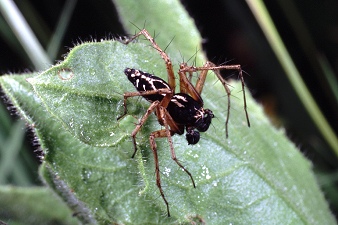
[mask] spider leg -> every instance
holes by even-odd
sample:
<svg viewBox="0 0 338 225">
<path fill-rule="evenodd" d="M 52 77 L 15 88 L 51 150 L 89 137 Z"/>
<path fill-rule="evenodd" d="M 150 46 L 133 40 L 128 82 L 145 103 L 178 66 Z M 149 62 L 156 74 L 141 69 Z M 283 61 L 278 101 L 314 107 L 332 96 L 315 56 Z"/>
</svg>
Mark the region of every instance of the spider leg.
<svg viewBox="0 0 338 225">
<path fill-rule="evenodd" d="M 142 30 L 132 37 L 123 43 L 128 44 L 134 40 L 141 35 L 143 35 L 152 45 L 160 54 L 163 60 L 165 61 L 167 73 L 168 73 L 168 83 L 171 89 L 174 90 L 176 85 L 175 82 L 175 77 L 173 69 L 172 63 L 169 57 L 157 44 L 154 39 L 149 33 L 147 30 L 143 29 Z"/>
<path fill-rule="evenodd" d="M 148 118 L 150 114 L 156 110 L 156 115 L 159 115 L 157 106 L 158 107 L 159 106 L 161 102 L 157 101 L 154 101 L 149 107 L 146 112 L 142 117 L 141 119 L 132 132 L 131 135 L 134 148 L 134 152 L 132 156 L 133 159 L 135 155 L 137 151 L 137 149 L 136 136 L 139 131 Z M 178 130 L 180 129 L 178 127 L 175 123 L 171 123 L 172 125 L 173 130 L 171 134 L 172 135 L 176 133 L 181 133 L 183 132 Z M 158 117 L 159 123 L 162 124 L 163 124 L 162 119 Z M 173 131 L 175 130 L 179 131 L 177 132 Z"/>
<path fill-rule="evenodd" d="M 157 130 L 159 131 L 155 131 L 150 134 L 149 139 L 150 143 L 154 158 L 155 166 L 155 172 L 156 180 L 156 184 L 160 192 L 161 196 L 165 203 L 167 208 L 168 217 L 170 217 L 170 214 L 168 201 L 167 201 L 162 188 L 160 175 L 159 162 L 157 152 L 157 146 L 155 140 L 155 138 L 164 137 L 166 136 L 166 130 Z"/>
<path fill-rule="evenodd" d="M 191 179 L 194 188 L 196 187 L 193 178 L 191 174 L 178 160 L 175 153 L 173 145 L 172 136 L 173 135 L 178 132 L 169 129 L 169 124 L 174 123 L 173 121 L 167 121 L 167 119 L 172 120 L 172 118 L 166 116 L 170 116 L 169 114 L 164 107 L 158 105 L 158 109 L 157 113 L 158 113 L 165 128 L 161 130 L 155 131 L 150 134 L 149 139 L 152 151 L 154 156 L 155 168 L 156 183 L 159 190 L 162 198 L 166 204 L 168 217 L 170 217 L 169 205 L 164 194 L 164 192 L 162 188 L 158 156 L 157 151 L 157 147 L 155 139 L 160 138 L 167 137 L 169 143 L 171 154 L 172 159 L 176 162 L 176 164 L 188 174 Z"/>
<path fill-rule="evenodd" d="M 143 116 L 140 121 L 136 126 L 132 132 L 131 134 L 132 140 L 134 147 L 134 153 L 133 153 L 132 157 L 133 159 L 135 155 L 137 151 L 137 149 L 136 136 L 139 131 L 148 118 L 151 113 L 155 110 L 157 110 L 157 108 L 160 103 L 159 101 L 154 101 L 149 107 L 146 112 Z"/>
<path fill-rule="evenodd" d="M 221 82 L 227 94 L 228 101 L 227 114 L 227 118 L 225 123 L 226 131 L 226 137 L 228 137 L 228 125 L 230 113 L 230 99 L 231 91 L 228 86 L 225 80 L 220 73 L 220 69 L 233 70 L 238 70 L 242 85 L 243 98 L 244 104 L 244 109 L 248 126 L 250 127 L 250 123 L 247 108 L 245 92 L 245 88 L 244 80 L 241 67 L 240 65 L 229 65 L 217 66 L 209 61 L 202 67 L 187 66 L 186 64 L 181 64 L 179 73 L 180 75 L 180 80 L 185 80 L 184 75 L 186 78 L 186 73 L 201 71 L 193 91 L 190 90 L 192 85 L 189 81 L 190 85 L 184 81 L 185 88 L 187 88 L 188 92 L 194 99 L 198 101 L 198 98 L 194 97 L 196 91 L 200 95 L 203 89 L 207 74 L 209 70 L 213 71 Z"/>
<path fill-rule="evenodd" d="M 157 94 L 168 94 L 168 95 L 172 94 L 172 91 L 168 89 L 155 89 L 157 90 L 153 90 L 141 92 L 128 92 L 124 93 L 124 105 L 123 103 L 124 109 L 124 113 L 116 119 L 119 120 L 124 117 L 127 113 L 127 99 L 131 97 L 140 96 L 152 95 Z M 169 100 L 170 102 L 170 99 Z"/>
<path fill-rule="evenodd" d="M 203 101 L 200 95 L 200 94 L 192 84 L 191 81 L 191 75 L 188 79 L 186 74 L 187 72 L 190 76 L 193 72 L 197 72 L 192 70 L 188 70 L 186 69 L 190 68 L 186 63 L 182 63 L 180 66 L 180 69 L 178 73 L 179 74 L 180 84 L 180 93 L 185 93 L 190 95 L 193 99 L 197 101 L 203 105 Z"/>
<path fill-rule="evenodd" d="M 167 111 L 164 107 L 160 106 L 159 109 L 160 116 L 163 122 L 164 128 L 165 126 L 165 132 L 166 130 L 165 136 L 167 136 L 171 153 L 171 158 L 175 161 L 177 165 L 187 173 L 191 179 L 194 189 L 196 186 L 194 180 L 191 174 L 178 160 L 176 156 L 173 144 L 172 138 L 172 134 L 173 130 L 170 130 L 169 127 L 169 123 L 171 123 L 175 124 L 171 117 L 169 118 L 173 121 L 169 121 L 168 118 L 169 113 Z M 182 131 L 181 131 L 182 133 L 184 132 Z M 176 132 L 174 133 L 179 133 L 177 132 Z"/>
</svg>

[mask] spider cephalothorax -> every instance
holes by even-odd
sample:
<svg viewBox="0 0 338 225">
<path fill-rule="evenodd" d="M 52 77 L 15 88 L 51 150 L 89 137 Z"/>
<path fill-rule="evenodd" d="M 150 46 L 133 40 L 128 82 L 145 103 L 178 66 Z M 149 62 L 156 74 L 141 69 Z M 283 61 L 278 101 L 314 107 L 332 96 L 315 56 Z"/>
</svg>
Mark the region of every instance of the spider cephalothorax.
<svg viewBox="0 0 338 225">
<path fill-rule="evenodd" d="M 136 135 L 150 115 L 153 111 L 157 117 L 158 121 L 164 128 L 151 133 L 149 138 L 152 151 L 154 156 L 155 166 L 156 183 L 159 189 L 162 198 L 166 204 L 168 216 L 170 216 L 169 205 L 163 191 L 161 183 L 158 157 L 155 139 L 165 137 L 168 139 L 172 158 L 180 168 L 182 168 L 189 176 L 195 188 L 195 183 L 191 174 L 178 160 L 175 153 L 172 140 L 172 135 L 177 134 L 182 135 L 186 130 L 186 139 L 188 143 L 192 145 L 198 143 L 200 139 L 200 132 L 207 131 L 214 116 L 213 112 L 209 109 L 204 109 L 201 94 L 208 71 L 213 71 L 221 82 L 226 91 L 228 100 L 227 117 L 225 124 L 226 130 L 226 137 L 228 137 L 228 123 L 230 111 L 230 90 L 220 72 L 221 69 L 232 70 L 237 70 L 242 83 L 242 88 L 244 100 L 244 107 L 248 126 L 250 126 L 249 119 L 246 108 L 244 82 L 240 65 L 230 65 L 216 66 L 212 63 L 208 62 L 202 67 L 189 66 L 185 63 L 182 63 L 178 72 L 180 84 L 180 93 L 175 93 L 176 82 L 171 60 L 167 55 L 156 43 L 147 31 L 144 29 L 137 34 L 125 42 L 126 45 L 141 35 L 145 36 L 151 43 L 153 47 L 158 51 L 165 62 L 168 76 L 168 82 L 152 74 L 131 68 L 126 68 L 124 72 L 128 79 L 135 87 L 138 92 L 128 92 L 124 93 L 124 114 L 117 119 L 119 119 L 127 114 L 127 107 L 126 102 L 128 97 L 141 96 L 148 100 L 151 104 L 140 121 L 136 126 L 131 135 L 134 147 L 134 152 L 132 156 L 133 158 L 137 152 Z M 200 72 L 195 87 L 191 82 L 191 74 Z"/>
</svg>

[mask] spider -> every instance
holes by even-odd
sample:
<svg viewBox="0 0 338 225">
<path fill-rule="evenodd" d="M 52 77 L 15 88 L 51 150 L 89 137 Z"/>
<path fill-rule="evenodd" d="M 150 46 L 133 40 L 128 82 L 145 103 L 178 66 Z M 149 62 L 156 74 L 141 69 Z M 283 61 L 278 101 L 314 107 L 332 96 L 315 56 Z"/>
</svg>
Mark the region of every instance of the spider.
<svg viewBox="0 0 338 225">
<path fill-rule="evenodd" d="M 200 139 L 200 132 L 207 131 L 214 116 L 213 112 L 209 109 L 203 108 L 203 100 L 201 96 L 205 81 L 208 71 L 212 70 L 221 82 L 225 89 L 228 98 L 227 117 L 225 124 L 226 130 L 226 137 L 228 137 L 228 125 L 230 110 L 230 90 L 220 72 L 221 69 L 232 70 L 237 70 L 241 79 L 244 102 L 244 109 L 248 126 L 250 126 L 245 96 L 244 81 L 242 74 L 242 70 L 240 65 L 227 65 L 217 66 L 210 62 L 206 62 L 203 67 L 188 66 L 186 63 L 181 63 L 179 71 L 180 93 L 175 93 L 175 89 L 176 83 L 172 63 L 167 54 L 158 46 L 153 37 L 149 34 L 147 30 L 143 29 L 135 35 L 123 43 L 128 44 L 138 37 L 142 35 L 146 38 L 159 53 L 165 62 L 168 78 L 168 82 L 154 75 L 132 68 L 126 68 L 124 72 L 128 79 L 133 84 L 137 91 L 124 93 L 124 113 L 117 119 L 119 120 L 127 114 L 127 99 L 136 96 L 141 96 L 151 103 L 151 104 L 131 134 L 134 149 L 133 158 L 137 151 L 136 136 L 139 131 L 150 115 L 154 112 L 157 117 L 159 124 L 165 128 L 155 131 L 150 134 L 149 139 L 154 158 L 155 168 L 156 184 L 167 209 L 168 218 L 170 215 L 169 204 L 165 196 L 162 188 L 157 150 L 156 139 L 166 137 L 170 146 L 171 157 L 180 168 L 187 173 L 191 180 L 193 187 L 196 187 L 194 180 L 190 172 L 181 164 L 176 156 L 173 145 L 172 136 L 175 134 L 182 135 L 186 130 L 186 139 L 189 145 L 195 145 Z M 196 72 L 201 71 L 194 87 L 191 81 L 191 75 Z"/>
</svg>

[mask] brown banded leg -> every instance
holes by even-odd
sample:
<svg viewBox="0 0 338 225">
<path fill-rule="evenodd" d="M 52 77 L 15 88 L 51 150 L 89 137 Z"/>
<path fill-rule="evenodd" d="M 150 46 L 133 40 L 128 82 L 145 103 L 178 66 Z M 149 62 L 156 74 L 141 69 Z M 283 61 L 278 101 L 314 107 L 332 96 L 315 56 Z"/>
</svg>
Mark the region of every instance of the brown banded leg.
<svg viewBox="0 0 338 225">
<path fill-rule="evenodd" d="M 202 67 L 187 66 L 186 64 L 181 64 L 179 73 L 180 77 L 180 80 L 184 80 L 187 75 L 185 74 L 193 72 L 201 71 L 201 72 L 196 83 L 194 90 L 195 91 L 200 95 L 203 89 L 207 74 L 209 70 L 212 70 L 216 75 L 221 82 L 227 94 L 228 101 L 227 114 L 227 118 L 225 123 L 226 131 L 226 137 L 228 137 L 228 125 L 230 114 L 230 103 L 231 105 L 230 99 L 231 91 L 228 86 L 225 80 L 220 73 L 221 68 L 222 69 L 231 70 L 238 70 L 240 79 L 241 79 L 243 95 L 244 105 L 244 109 L 248 126 L 250 127 L 250 123 L 247 108 L 245 92 L 245 88 L 244 80 L 241 67 L 240 65 L 229 65 L 217 66 L 209 61 Z M 194 99 L 195 92 L 192 93 L 188 92 Z M 187 87 L 190 85 L 186 85 Z M 191 88 L 187 89 L 190 90 Z"/>
<path fill-rule="evenodd" d="M 176 156 L 173 144 L 172 137 L 172 132 L 169 128 L 168 122 L 166 114 L 167 114 L 167 110 L 164 107 L 160 106 L 159 108 L 159 112 L 163 120 L 163 124 L 165 128 L 166 133 L 165 133 L 167 137 L 171 153 L 171 156 L 172 158 L 180 168 L 184 170 L 189 176 L 190 177 L 194 188 L 196 187 L 195 184 L 194 180 L 191 174 L 178 160 Z"/>
<path fill-rule="evenodd" d="M 197 72 L 195 71 L 190 71 L 186 69 L 190 68 L 186 63 L 182 63 L 180 66 L 180 69 L 178 73 L 179 74 L 180 86 L 180 93 L 184 93 L 188 94 L 196 101 L 203 105 L 203 101 L 200 95 L 200 93 L 198 93 L 196 89 L 192 84 L 190 78 L 187 77 L 189 73 L 189 77 L 193 72 Z"/>
<path fill-rule="evenodd" d="M 221 82 L 225 89 L 227 93 L 228 97 L 229 100 L 231 92 L 225 80 L 222 76 L 220 72 L 220 70 L 224 69 L 227 70 L 237 70 L 239 74 L 239 77 L 241 81 L 243 95 L 244 109 L 246 117 L 248 127 L 250 127 L 250 123 L 248 114 L 247 109 L 246 97 L 245 92 L 245 84 L 241 67 L 242 66 L 238 64 L 236 65 L 227 65 L 217 66 L 211 62 L 209 61 L 202 67 L 198 67 L 195 69 L 204 71 L 213 70 L 216 75 Z M 207 74 L 207 72 L 206 71 L 205 75 L 198 79 L 196 85 L 196 90 L 200 93 L 201 93 L 204 86 L 205 79 Z"/>
<path fill-rule="evenodd" d="M 162 188 L 160 175 L 159 162 L 157 152 L 157 147 L 155 139 L 157 138 L 164 137 L 167 135 L 166 130 L 157 130 L 159 131 L 155 131 L 150 134 L 149 139 L 150 143 L 154 158 L 155 168 L 156 184 L 160 192 L 161 196 L 165 203 L 166 204 L 168 217 L 170 217 L 170 214 L 168 201 L 167 201 Z"/>
<path fill-rule="evenodd" d="M 139 131 L 143 125 L 146 121 L 149 116 L 156 108 L 161 103 L 158 101 L 154 101 L 149 107 L 146 112 L 143 116 L 140 121 L 136 126 L 134 130 L 132 131 L 131 135 L 134 147 L 134 152 L 132 156 L 133 159 L 137 151 L 136 136 Z"/>
<path fill-rule="evenodd" d="M 194 188 L 196 187 L 195 184 L 194 180 L 191 174 L 178 160 L 175 153 L 173 145 L 172 136 L 173 135 L 178 132 L 169 129 L 169 127 L 168 122 L 170 125 L 173 121 L 167 121 L 167 119 L 172 120 L 172 119 L 167 111 L 164 107 L 160 106 L 158 108 L 157 114 L 158 113 L 159 120 L 161 120 L 165 128 L 161 130 L 155 131 L 150 134 L 149 139 L 151 147 L 154 157 L 155 169 L 156 183 L 160 192 L 161 196 L 165 203 L 167 208 L 168 217 L 170 217 L 169 205 L 164 194 L 161 183 L 160 171 L 159 166 L 159 162 L 157 152 L 157 147 L 155 139 L 158 138 L 162 138 L 167 137 L 170 148 L 171 154 L 172 159 L 176 162 L 176 164 L 188 174 L 191 179 Z"/>
<path fill-rule="evenodd" d="M 185 169 L 183 165 L 179 163 L 177 159 L 173 148 L 170 131 L 166 130 L 168 129 L 162 129 L 164 130 L 159 130 L 151 133 L 149 139 L 154 158 L 155 168 L 156 184 L 160 192 L 160 194 L 162 198 L 165 203 L 166 204 L 168 217 L 170 217 L 169 205 L 164 194 L 164 192 L 162 188 L 160 172 L 159 166 L 159 162 L 157 152 L 157 147 L 155 139 L 158 138 L 168 137 L 172 158 L 179 166 L 181 168 L 189 175 L 193 183 L 194 188 L 195 188 L 195 184 L 191 174 L 187 169 Z M 168 135 L 169 132 L 169 137 Z"/>
<path fill-rule="evenodd" d="M 158 90 L 153 90 L 141 92 L 128 92 L 124 93 L 124 100 L 123 104 L 124 108 L 124 113 L 116 119 L 119 120 L 127 114 L 127 99 L 131 97 L 139 96 L 143 96 L 157 94 L 171 94 L 172 96 L 172 91 L 168 89 L 156 89 Z"/>
<path fill-rule="evenodd" d="M 175 77 L 171 60 L 170 59 L 166 53 L 158 46 L 154 39 L 149 33 L 147 30 L 143 29 L 142 30 L 132 37 L 126 41 L 125 40 L 125 44 L 128 44 L 134 40 L 141 35 L 143 35 L 152 45 L 160 54 L 163 60 L 165 61 L 167 73 L 168 73 L 168 83 L 170 87 L 170 88 L 174 90 L 176 85 L 175 82 Z"/>
</svg>

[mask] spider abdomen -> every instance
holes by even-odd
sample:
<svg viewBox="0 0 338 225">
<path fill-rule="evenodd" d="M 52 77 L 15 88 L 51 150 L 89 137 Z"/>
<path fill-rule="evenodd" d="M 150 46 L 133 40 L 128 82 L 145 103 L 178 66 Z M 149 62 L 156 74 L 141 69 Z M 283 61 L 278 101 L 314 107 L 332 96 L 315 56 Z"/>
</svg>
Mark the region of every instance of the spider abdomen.
<svg viewBox="0 0 338 225">
<path fill-rule="evenodd" d="M 136 69 L 126 68 L 124 71 L 125 75 L 127 76 L 129 80 L 135 87 L 139 92 L 152 91 L 152 90 L 165 89 L 171 90 L 171 89 L 167 82 L 166 82 L 162 79 L 149 73 L 144 72 Z M 161 101 L 163 98 L 165 94 L 153 94 L 151 95 L 143 95 L 144 98 L 150 102 L 157 101 L 155 100 Z"/>
</svg>

